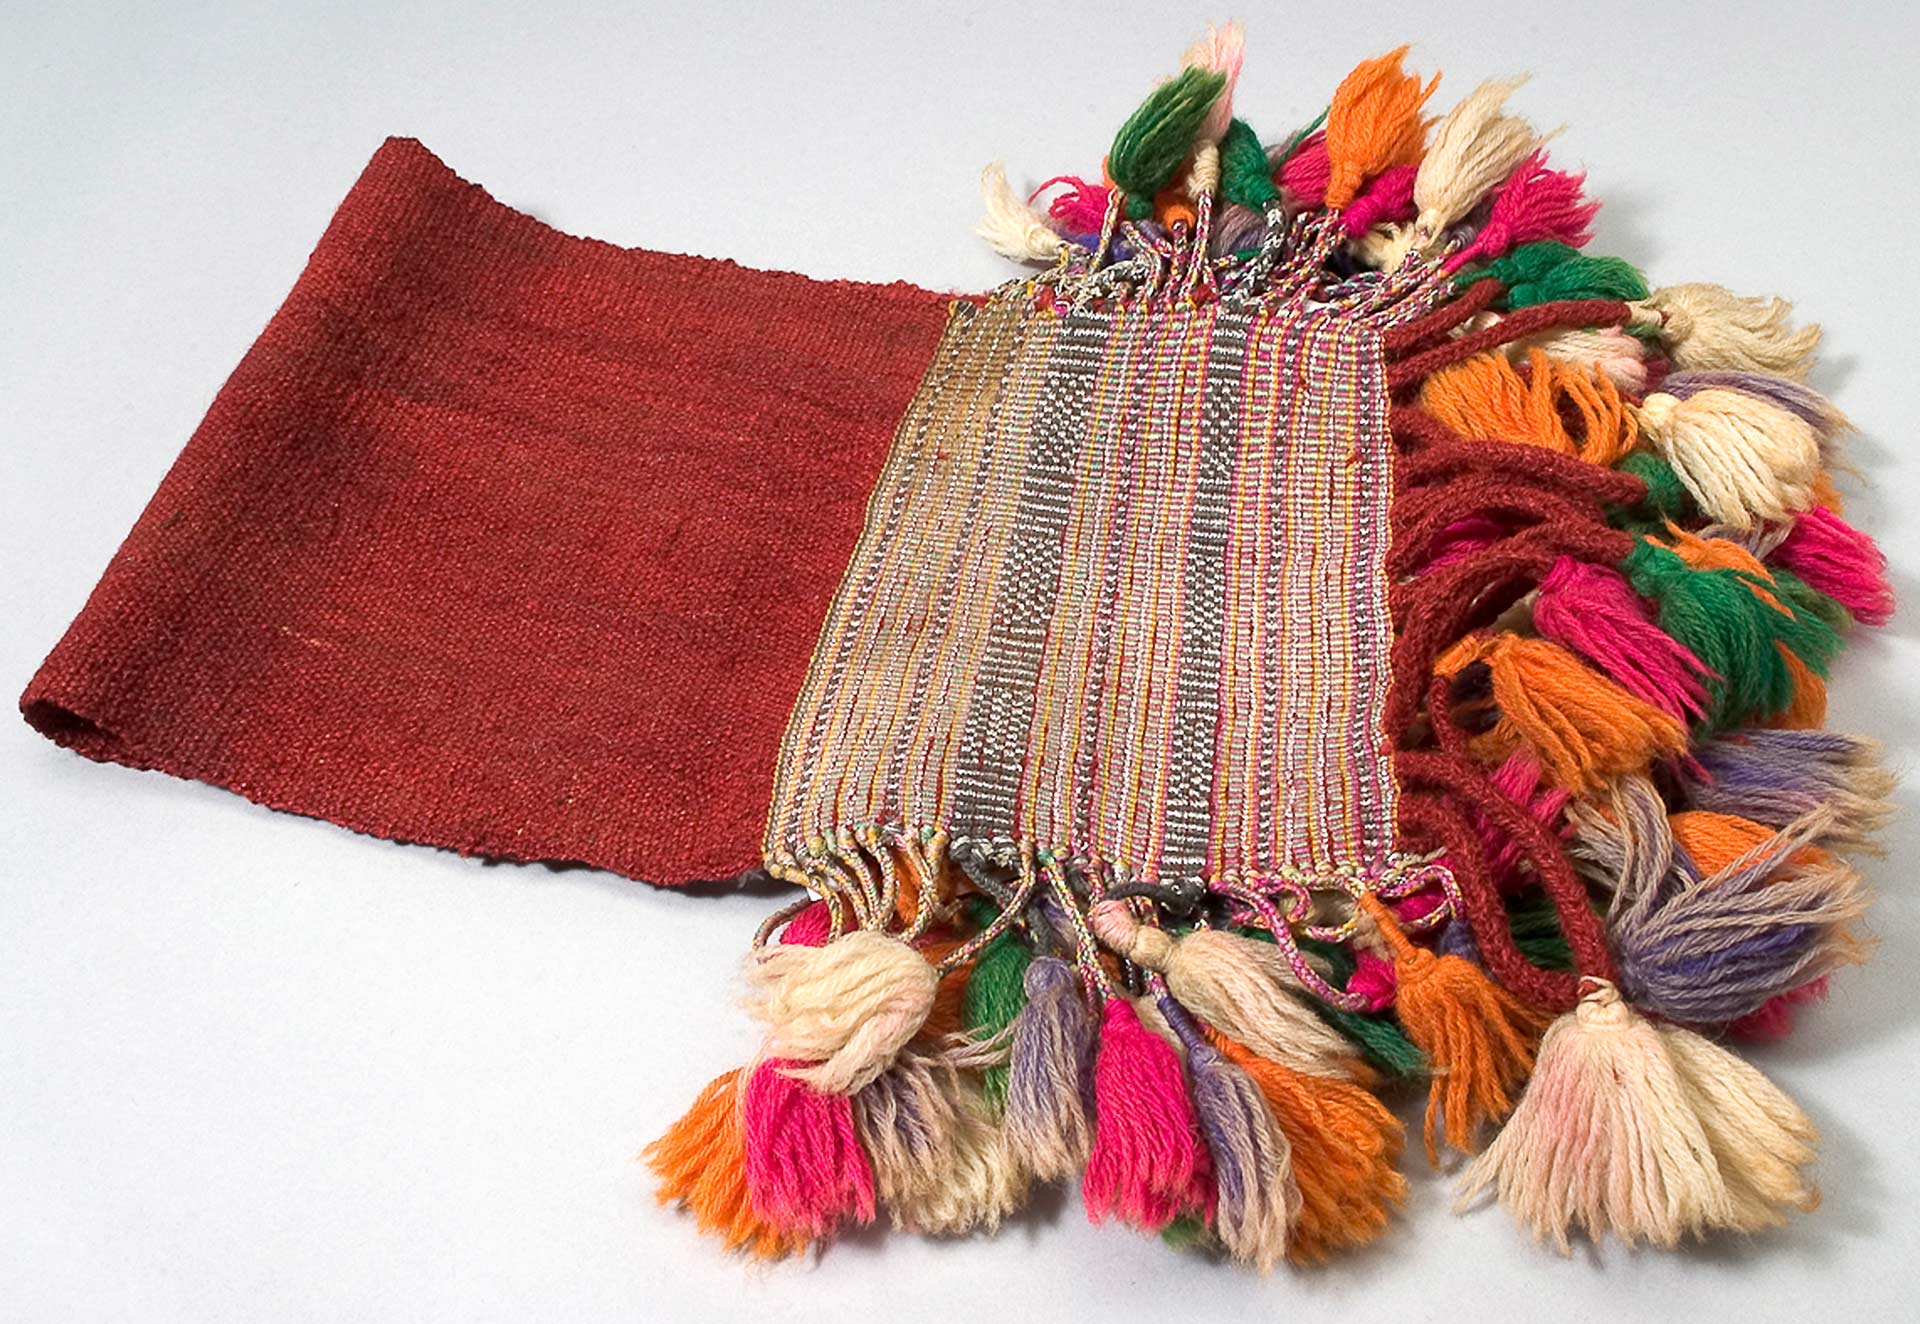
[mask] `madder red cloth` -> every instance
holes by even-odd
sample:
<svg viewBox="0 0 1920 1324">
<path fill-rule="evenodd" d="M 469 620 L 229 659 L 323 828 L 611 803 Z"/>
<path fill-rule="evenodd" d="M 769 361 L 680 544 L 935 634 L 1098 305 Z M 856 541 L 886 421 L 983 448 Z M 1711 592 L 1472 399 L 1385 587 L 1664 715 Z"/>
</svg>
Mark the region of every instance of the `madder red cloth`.
<svg viewBox="0 0 1920 1324">
<path fill-rule="evenodd" d="M 387 837 L 519 860 L 576 860 L 661 884 L 730 876 L 757 864 L 774 757 L 824 615 L 859 531 L 865 500 L 945 321 L 946 297 L 908 286 L 832 283 L 566 237 L 464 182 L 417 142 L 394 139 L 380 149 L 338 211 L 291 294 L 228 381 L 81 612 L 21 698 L 27 721 L 80 754 L 222 785 L 261 803 Z"/>
</svg>

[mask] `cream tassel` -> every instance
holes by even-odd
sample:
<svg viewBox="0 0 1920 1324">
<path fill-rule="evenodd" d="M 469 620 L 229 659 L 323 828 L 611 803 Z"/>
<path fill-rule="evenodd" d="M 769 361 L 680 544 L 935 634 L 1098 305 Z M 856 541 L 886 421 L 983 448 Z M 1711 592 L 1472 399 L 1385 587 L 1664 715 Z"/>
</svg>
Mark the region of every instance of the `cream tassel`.
<svg viewBox="0 0 1920 1324">
<path fill-rule="evenodd" d="M 1015 193 L 1008 181 L 1003 163 L 995 161 L 982 171 L 981 184 L 985 213 L 974 232 L 1002 255 L 1021 261 L 1048 262 L 1054 261 L 1065 246 L 1065 241 L 1048 226 L 1042 216 Z"/>
<path fill-rule="evenodd" d="M 1677 477 L 1711 520 L 1742 532 L 1753 528 L 1757 522 L 1783 519 L 1813 503 L 1813 486 L 1822 469 L 1820 437 L 1814 428 L 1799 416 L 1740 391 L 1710 387 L 1683 400 L 1659 392 L 1647 397 L 1637 412 L 1641 432 L 1672 467 Z"/>
<path fill-rule="evenodd" d="M 1641 324 L 1655 324 L 1674 364 L 1681 369 L 1726 369 L 1766 373 L 1804 381 L 1823 333 L 1817 323 L 1794 329 L 1791 324 L 1792 304 L 1781 298 L 1742 297 L 1716 284 L 1692 283 L 1659 288 L 1632 306 Z"/>
<path fill-rule="evenodd" d="M 1509 1122 L 1462 1178 L 1459 1208 L 1491 1189 L 1521 1223 L 1565 1253 L 1570 1249 L 1569 1232 L 1577 1223 L 1594 1240 L 1609 1232 L 1630 1244 L 1645 1242 L 1665 1247 L 1716 1230 L 1752 1231 L 1780 1222 L 1785 1208 L 1809 1208 L 1814 1197 L 1798 1172 L 1813 1156 L 1814 1132 L 1804 1115 L 1757 1071 L 1689 1030 L 1655 1026 L 1629 1009 L 1611 983 L 1598 981 L 1574 1011 L 1553 1023 L 1541 1044 L 1532 1080 Z"/>
<path fill-rule="evenodd" d="M 1525 120 L 1501 113 L 1506 99 L 1528 80 L 1522 77 L 1484 82 L 1440 121 L 1416 175 L 1413 197 L 1418 211 L 1414 226 L 1414 243 L 1422 249 L 1432 244 L 1473 209 L 1484 196 L 1501 184 L 1538 144 L 1540 138 Z"/>
<path fill-rule="evenodd" d="M 1143 967 L 1163 973 L 1173 997 L 1199 1019 L 1265 1057 L 1310 1074 L 1341 1076 L 1349 1075 L 1357 1057 L 1345 1038 L 1319 1018 L 1293 991 L 1300 985 L 1277 946 L 1217 930 L 1198 930 L 1178 938 L 1141 923 L 1122 900 L 1106 900 L 1093 906 L 1092 927 L 1102 943 Z"/>
<path fill-rule="evenodd" d="M 824 1093 L 851 1093 L 867 1085 L 890 1066 L 900 1050 L 923 1026 L 932 1007 L 940 975 L 921 954 L 897 938 L 875 931 L 858 931 L 822 946 L 772 945 L 756 952 L 748 973 L 752 991 L 747 1008 L 767 1025 L 767 1055 L 814 1062 L 817 1066 L 787 1069 L 789 1074 Z"/>
</svg>

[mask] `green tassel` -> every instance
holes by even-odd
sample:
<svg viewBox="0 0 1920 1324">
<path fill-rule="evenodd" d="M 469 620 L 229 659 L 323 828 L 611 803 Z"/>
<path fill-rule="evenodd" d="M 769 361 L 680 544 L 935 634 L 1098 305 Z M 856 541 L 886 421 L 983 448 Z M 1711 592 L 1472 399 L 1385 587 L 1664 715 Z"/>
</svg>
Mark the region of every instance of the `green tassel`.
<svg viewBox="0 0 1920 1324">
<path fill-rule="evenodd" d="M 1648 286 L 1638 271 L 1621 258 L 1584 256 L 1571 246 L 1555 241 L 1542 241 L 1524 245 L 1473 274 L 1465 283 L 1488 277 L 1498 278 L 1508 291 L 1497 304 L 1511 310 L 1549 302 L 1588 299 L 1641 300 L 1649 296 Z"/>
<path fill-rule="evenodd" d="M 1243 120 L 1235 119 L 1231 123 L 1220 147 L 1221 167 L 1221 197 L 1226 203 L 1242 205 L 1257 212 L 1264 212 L 1268 204 L 1279 196 L 1272 179 L 1265 152 L 1255 131 Z"/>
<path fill-rule="evenodd" d="M 1795 598 L 1805 587 L 1789 576 L 1770 585 L 1731 568 L 1696 570 L 1668 547 L 1642 538 L 1620 566 L 1637 593 L 1656 602 L 1659 627 L 1701 659 L 1715 675 L 1708 679 L 1709 709 L 1704 728 L 1710 732 L 1776 714 L 1790 705 L 1794 691 L 1792 675 L 1777 645 L 1785 645 L 1815 674 L 1824 676 L 1842 643 L 1838 633 L 1820 614 Z M 1755 585 L 1789 608 L 1783 613 L 1754 594 Z"/>
<path fill-rule="evenodd" d="M 1175 78 L 1157 87 L 1117 132 L 1106 163 L 1109 176 L 1130 198 L 1143 198 L 1150 207 L 1152 196 L 1166 186 L 1192 149 L 1201 126 L 1226 85 L 1224 74 L 1188 67 Z"/>
<path fill-rule="evenodd" d="M 1544 969 L 1566 971 L 1574 969 L 1570 947 L 1565 937 L 1557 910 L 1551 898 L 1544 893 L 1537 892 L 1506 899 L 1509 927 L 1516 946 L 1531 964 Z"/>
<path fill-rule="evenodd" d="M 1204 1219 L 1198 1214 L 1189 1213 L 1178 1216 L 1161 1230 L 1160 1235 L 1165 1244 L 1176 1251 L 1197 1250 L 1211 1252 L 1218 1249 L 1218 1244 Z"/>
<path fill-rule="evenodd" d="M 1430 1069 L 1424 1055 L 1391 1018 L 1344 1010 L 1328 1006 L 1312 999 L 1313 1008 L 1322 1020 L 1355 1044 L 1364 1060 L 1390 1078 L 1411 1079 L 1424 1077 Z M 1330 970 L 1332 984 L 1343 989 L 1354 968 L 1353 956 L 1345 947 L 1302 938 L 1298 941 L 1302 950 L 1326 960 Z M 1258 936 L 1271 937 L 1262 931 L 1247 931 Z"/>
<path fill-rule="evenodd" d="M 1659 532 L 1670 521 L 1680 524 L 1698 514 L 1693 499 L 1668 462 L 1658 455 L 1648 451 L 1635 451 L 1622 459 L 1615 467 L 1640 478 L 1647 485 L 1647 496 L 1636 506 L 1615 508 L 1610 514 L 1610 520 L 1615 526 L 1639 533 Z"/>
<path fill-rule="evenodd" d="M 1024 978 L 1033 953 L 1015 931 L 1009 928 L 987 943 L 976 960 L 966 986 L 963 1004 L 963 1021 L 969 1037 L 990 1039 L 1010 1026 L 1025 1006 Z M 1004 1064 L 988 1068 L 982 1074 L 982 1094 L 996 1116 L 1004 1110 L 1011 1067 Z"/>
</svg>

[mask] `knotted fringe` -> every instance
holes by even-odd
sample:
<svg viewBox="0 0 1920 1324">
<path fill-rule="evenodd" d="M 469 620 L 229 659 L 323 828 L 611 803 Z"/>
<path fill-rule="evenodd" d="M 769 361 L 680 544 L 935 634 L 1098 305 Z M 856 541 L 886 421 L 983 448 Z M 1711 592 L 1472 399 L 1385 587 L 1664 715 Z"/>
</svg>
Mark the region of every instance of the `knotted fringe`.
<svg viewBox="0 0 1920 1324">
<path fill-rule="evenodd" d="M 1675 1027 L 1657 1028 L 1631 1011 L 1611 984 L 1597 983 L 1576 1009 L 1549 1027 L 1540 1048 L 1532 1080 L 1505 1128 L 1465 1172 L 1459 1191 L 1462 1208 L 1489 1189 L 1535 1235 L 1567 1253 L 1576 1226 L 1595 1239 L 1609 1232 L 1626 1242 L 1666 1246 L 1719 1230 L 1750 1232 L 1777 1225 L 1791 1209 L 1811 1210 L 1818 1197 L 1800 1172 L 1813 1159 L 1818 1136 L 1802 1112 L 1752 1067 L 1699 1036 Z"/>
</svg>

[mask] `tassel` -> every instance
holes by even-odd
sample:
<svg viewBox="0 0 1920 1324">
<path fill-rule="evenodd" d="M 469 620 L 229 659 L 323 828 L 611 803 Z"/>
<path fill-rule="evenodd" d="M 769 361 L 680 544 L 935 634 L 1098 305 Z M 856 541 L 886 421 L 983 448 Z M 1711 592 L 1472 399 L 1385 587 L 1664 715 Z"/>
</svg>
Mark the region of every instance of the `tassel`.
<svg viewBox="0 0 1920 1324">
<path fill-rule="evenodd" d="M 1419 113 L 1438 86 L 1438 75 L 1423 88 L 1418 77 L 1405 73 L 1400 64 L 1408 48 L 1404 46 L 1357 66 L 1337 87 L 1327 118 L 1325 140 L 1330 173 L 1323 203 L 1330 210 L 1341 210 L 1357 196 L 1365 180 L 1392 166 L 1419 162 L 1423 151 L 1428 126 Z"/>
<path fill-rule="evenodd" d="M 1280 167 L 1278 182 L 1300 209 L 1317 210 L 1324 206 L 1331 175 L 1331 165 L 1324 131 L 1316 131 L 1301 142 Z"/>
<path fill-rule="evenodd" d="M 1770 558 L 1805 581 L 1814 589 L 1838 602 L 1858 621 L 1869 626 L 1885 625 L 1891 618 L 1894 605 L 1893 593 L 1886 580 L 1886 559 L 1869 537 L 1843 522 L 1828 508 L 1816 505 L 1801 513 Z"/>
<path fill-rule="evenodd" d="M 1814 1196 L 1798 1173 L 1813 1156 L 1815 1133 L 1803 1114 L 1758 1072 L 1690 1031 L 1657 1028 L 1631 1011 L 1612 984 L 1597 981 L 1574 1011 L 1554 1022 L 1541 1043 L 1534 1076 L 1508 1124 L 1463 1176 L 1459 1204 L 1464 1207 L 1490 1188 L 1523 1225 L 1567 1254 L 1570 1230 L 1577 1225 L 1596 1240 L 1609 1231 L 1628 1244 L 1676 1245 L 1683 1237 L 1718 1230 L 1754 1231 L 1781 1222 L 1783 1207 L 1811 1208 Z"/>
<path fill-rule="evenodd" d="M 1478 354 L 1430 375 L 1421 388 L 1420 405 L 1459 435 L 1535 446 L 1609 466 L 1634 447 L 1637 434 L 1635 419 L 1612 382 L 1585 367 L 1553 362 L 1542 349 L 1529 352 L 1529 374 L 1524 379 L 1503 351 Z"/>
<path fill-rule="evenodd" d="M 1772 374 L 1799 382 L 1806 377 L 1823 333 L 1817 323 L 1794 329 L 1791 325 L 1792 304 L 1782 299 L 1740 297 L 1715 284 L 1697 283 L 1663 287 L 1635 302 L 1640 321 L 1655 325 L 1672 361 L 1678 369 L 1730 369 Z"/>
<path fill-rule="evenodd" d="M 1068 185 L 1067 189 L 1053 198 L 1048 205 L 1048 214 L 1058 225 L 1061 232 L 1074 235 L 1097 235 L 1104 225 L 1111 191 L 1105 185 L 1090 183 L 1075 176 L 1061 175 L 1044 181 L 1028 199 L 1030 205 L 1047 189 L 1057 184 Z"/>
<path fill-rule="evenodd" d="M 1688 742 L 1683 724 L 1581 664 L 1574 656 L 1550 641 L 1503 634 L 1466 639 L 1436 664 L 1436 672 L 1443 675 L 1477 661 L 1487 666 L 1498 717 L 1488 731 L 1474 737 L 1474 745 L 1492 761 L 1505 758 L 1518 748 L 1529 748 L 1554 784 L 1580 795 L 1592 792 L 1619 775 L 1645 769 L 1654 759 L 1683 754 Z"/>
<path fill-rule="evenodd" d="M 755 1213 L 746 1180 L 746 1140 L 738 1090 L 743 1072 L 734 1069 L 712 1080 L 684 1115 L 643 1151 L 643 1158 L 657 1177 L 656 1197 L 660 1204 L 674 1203 L 693 1213 L 698 1231 L 721 1238 L 728 1250 L 743 1249 L 758 1258 L 777 1259 L 804 1250 L 811 1238 L 777 1228 Z"/>
<path fill-rule="evenodd" d="M 1411 219 L 1413 208 L 1413 188 L 1417 167 L 1410 165 L 1401 165 L 1388 168 L 1376 176 L 1363 193 L 1351 202 L 1342 214 L 1341 223 L 1349 237 L 1358 238 L 1377 227 Z"/>
<path fill-rule="evenodd" d="M 1880 763 L 1876 742 L 1829 731 L 1778 731 L 1757 729 L 1696 745 L 1688 765 L 1692 772 L 1679 786 L 1688 808 L 1735 815 L 1778 829 L 1816 810 L 1827 810 L 1829 823 L 1819 844 L 1846 854 L 1875 851 L 1874 837 L 1892 817 L 1889 798 L 1896 780 Z"/>
<path fill-rule="evenodd" d="M 1822 1000 L 1826 997 L 1830 982 L 1829 977 L 1822 977 L 1770 999 L 1753 1012 L 1727 1025 L 1726 1030 L 1729 1037 L 1750 1042 L 1774 1042 L 1784 1039 L 1791 1033 L 1800 1007 Z"/>
<path fill-rule="evenodd" d="M 1503 182 L 1536 146 L 1539 137 L 1524 119 L 1502 113 L 1506 100 L 1528 80 L 1523 76 L 1514 79 L 1485 81 L 1439 121 L 1419 169 L 1412 196 L 1417 209 L 1414 243 L 1423 250 L 1438 241 L 1448 229 L 1472 212 L 1486 194 Z"/>
<path fill-rule="evenodd" d="M 939 1235 L 994 1228 L 1025 1199 L 1027 1176 L 989 1118 L 982 1097 L 951 1064 L 937 1055 L 909 1052 L 853 1098 L 855 1122 L 872 1164 L 879 1198 L 890 1209 L 895 1227 Z"/>
<path fill-rule="evenodd" d="M 803 1059 L 806 1064 L 795 1068 L 796 1078 L 822 1091 L 845 1094 L 860 1089 L 887 1068 L 896 1053 L 923 1027 L 932 1009 L 940 980 L 937 971 L 919 952 L 883 932 L 852 932 L 820 948 L 783 944 L 759 949 L 748 973 L 753 992 L 748 1008 L 768 1026 L 768 1052 L 776 1056 Z"/>
<path fill-rule="evenodd" d="M 1749 1014 L 1774 997 L 1864 958 L 1867 945 L 1854 929 L 1868 907 L 1865 887 L 1857 872 L 1831 853 L 1812 846 L 1828 821 L 1824 810 L 1816 811 L 1711 868 L 1677 851 L 1662 799 L 1645 778 L 1629 778 L 1613 788 L 1609 814 L 1590 807 L 1576 808 L 1574 849 L 1615 886 L 1605 925 L 1619 965 L 1622 988 L 1637 1005 L 1679 1023 L 1722 1026 Z"/>
<path fill-rule="evenodd" d="M 1710 673 L 1707 727 L 1718 730 L 1784 711 L 1794 698 L 1794 675 L 1786 659 L 1787 651 L 1818 670 L 1825 669 L 1840 644 L 1830 627 L 1813 615 L 1799 612 L 1768 590 L 1770 581 L 1763 569 L 1757 573 L 1722 565 L 1692 566 L 1674 549 L 1643 538 L 1619 566 L 1637 593 L 1656 603 L 1659 628 L 1701 660 Z"/>
<path fill-rule="evenodd" d="M 1291 1145 L 1256 1082 L 1211 1045 L 1183 1009 L 1169 997 L 1159 1002 L 1161 1013 L 1184 1045 L 1197 1117 L 1210 1154 L 1217 1195 L 1213 1229 L 1232 1258 L 1268 1274 L 1287 1253 L 1289 1233 L 1301 1214 L 1301 1195 L 1292 1173 Z"/>
<path fill-rule="evenodd" d="M 1481 1123 L 1505 1118 L 1532 1068 L 1534 1047 L 1548 1020 L 1490 981 L 1476 965 L 1456 955 L 1436 955 L 1410 942 L 1379 898 L 1370 894 L 1360 901 L 1393 958 L 1398 987 L 1395 1006 L 1401 1025 L 1434 1065 L 1423 1133 L 1429 1161 L 1438 1165 L 1442 1116 L 1447 1143 L 1460 1151 L 1472 1151 Z"/>
<path fill-rule="evenodd" d="M 1646 298 L 1647 287 L 1640 273 L 1621 258 L 1584 256 L 1568 244 L 1547 240 L 1522 245 L 1474 275 L 1472 279 L 1495 278 L 1508 288 L 1500 303 L 1510 311 L 1544 303 L 1590 299 L 1636 300 Z"/>
<path fill-rule="evenodd" d="M 1558 330 L 1524 338 L 1507 345 L 1506 352 L 1510 358 L 1518 360 L 1528 357 L 1534 349 L 1543 350 L 1552 362 L 1579 365 L 1606 378 L 1620 391 L 1635 395 L 1644 394 L 1649 375 L 1641 341 L 1618 328 Z"/>
<path fill-rule="evenodd" d="M 1169 184 L 1194 147 L 1197 138 L 1228 83 L 1223 74 L 1187 66 L 1173 79 L 1158 86 L 1118 131 L 1106 160 L 1109 178 L 1133 200 L 1149 200 Z"/>
<path fill-rule="evenodd" d="M 1803 418 L 1742 392 L 1711 388 L 1682 399 L 1661 392 L 1646 396 L 1639 409 L 1640 428 L 1709 518 L 1732 529 L 1748 530 L 1761 520 L 1782 520 L 1812 504 L 1812 484 L 1822 469 L 1821 438 Z"/>
<path fill-rule="evenodd" d="M 1233 96 L 1244 58 L 1244 27 L 1237 19 L 1218 26 L 1210 23 L 1205 36 L 1193 43 L 1183 55 L 1182 66 L 1220 75 L 1225 82 L 1197 135 L 1199 141 L 1218 144 L 1225 136 L 1232 121 Z"/>
<path fill-rule="evenodd" d="M 1081 1190 L 1089 1218 L 1096 1223 L 1114 1215 L 1145 1231 L 1158 1231 L 1186 1211 L 1209 1204 L 1208 1161 L 1182 1081 L 1180 1062 L 1172 1047 L 1145 1027 L 1129 1001 L 1116 995 L 1105 1002 L 1094 1076 L 1096 1119 Z"/>
<path fill-rule="evenodd" d="M 1264 150 L 1255 131 L 1242 119 L 1230 123 L 1220 147 L 1221 197 L 1224 202 L 1246 208 L 1257 214 L 1264 213 L 1269 204 L 1278 198 L 1279 192 L 1273 180 Z M 1221 251 L 1232 252 L 1235 247 L 1222 234 L 1225 225 L 1216 227 L 1215 237 Z"/>
<path fill-rule="evenodd" d="M 1471 242 L 1446 260 L 1443 269 L 1452 274 L 1472 262 L 1498 259 L 1520 246 L 1549 240 L 1577 249 L 1592 239 L 1590 226 L 1601 205 L 1584 197 L 1584 174 L 1550 170 L 1545 152 L 1536 151 L 1519 165 L 1496 194 L 1487 221 Z"/>
<path fill-rule="evenodd" d="M 979 954 L 966 985 L 962 1020 L 967 1037 L 974 1042 L 990 1042 L 1007 1033 L 1026 1004 L 1025 977 L 1033 953 L 1014 931 L 1008 930 L 993 938 Z M 987 1067 L 982 1074 L 982 1094 L 986 1106 L 995 1117 L 1004 1111 L 1010 1067 L 1004 1063 Z"/>
<path fill-rule="evenodd" d="M 790 1238 L 824 1239 L 844 1220 L 870 1224 L 875 1214 L 874 1175 L 856 1133 L 851 1102 L 845 1095 L 818 1092 L 799 1078 L 802 1064 L 769 1057 L 752 1069 L 743 1097 L 744 1172 L 754 1214 Z"/>
<path fill-rule="evenodd" d="M 1291 992 L 1301 985 L 1277 945 L 1214 929 L 1197 930 L 1177 938 L 1141 923 L 1124 900 L 1110 899 L 1096 903 L 1091 912 L 1092 929 L 1101 942 L 1123 957 L 1164 975 L 1174 997 L 1195 1016 L 1268 1057 L 1300 1070 L 1318 1074 L 1349 1075 L 1357 1063 L 1347 1041 Z"/>
<path fill-rule="evenodd" d="M 1397 270 L 1404 264 L 1414 247 L 1414 233 L 1411 225 L 1388 223 L 1366 231 L 1354 245 L 1354 251 L 1362 263 L 1376 270 L 1390 272 Z M 1361 208 L 1368 200 L 1364 194 L 1361 199 L 1357 199 L 1347 214 L 1351 214 L 1353 208 Z"/>
<path fill-rule="evenodd" d="M 1092 1092 L 1090 1071 L 1095 1030 L 1075 969 L 1056 957 L 1040 957 L 1033 960 L 1024 974 L 1026 1005 L 1014 1021 L 1004 1125 L 1010 1142 L 1039 1181 L 1061 1180 L 1080 1171 L 1086 1162 L 1093 1132 L 1087 1108 Z"/>
<path fill-rule="evenodd" d="M 1662 380 L 1660 388 L 1663 393 L 1685 398 L 1706 389 L 1731 389 L 1754 397 L 1800 417 L 1813 428 L 1822 441 L 1823 462 L 1830 465 L 1836 462 L 1832 443 L 1852 428 L 1850 420 L 1823 395 L 1804 384 L 1781 377 L 1748 371 L 1703 369 L 1683 372 L 1671 372 Z"/>
<path fill-rule="evenodd" d="M 1368 1243 L 1384 1230 L 1393 1210 L 1404 1204 L 1408 1185 L 1395 1166 L 1402 1144 L 1401 1124 L 1376 1096 L 1355 1083 L 1297 1072 L 1257 1054 L 1214 1031 L 1208 1040 L 1259 1087 L 1290 1147 L 1293 1177 L 1302 1201 L 1288 1244 L 1288 1257 L 1298 1263 L 1322 1263 L 1334 1252 Z"/>
<path fill-rule="evenodd" d="M 1003 163 L 997 161 L 985 167 L 980 178 L 985 214 L 974 232 L 1002 255 L 1019 261 L 1050 262 L 1056 260 L 1066 243 L 1030 205 L 1022 201 L 1009 184 Z"/>
<path fill-rule="evenodd" d="M 1632 587 L 1614 570 L 1561 557 L 1541 582 L 1533 607 L 1533 624 L 1542 636 L 1587 658 L 1631 693 L 1681 720 L 1701 718 L 1705 712 L 1704 663 L 1658 628 Z"/>
</svg>

